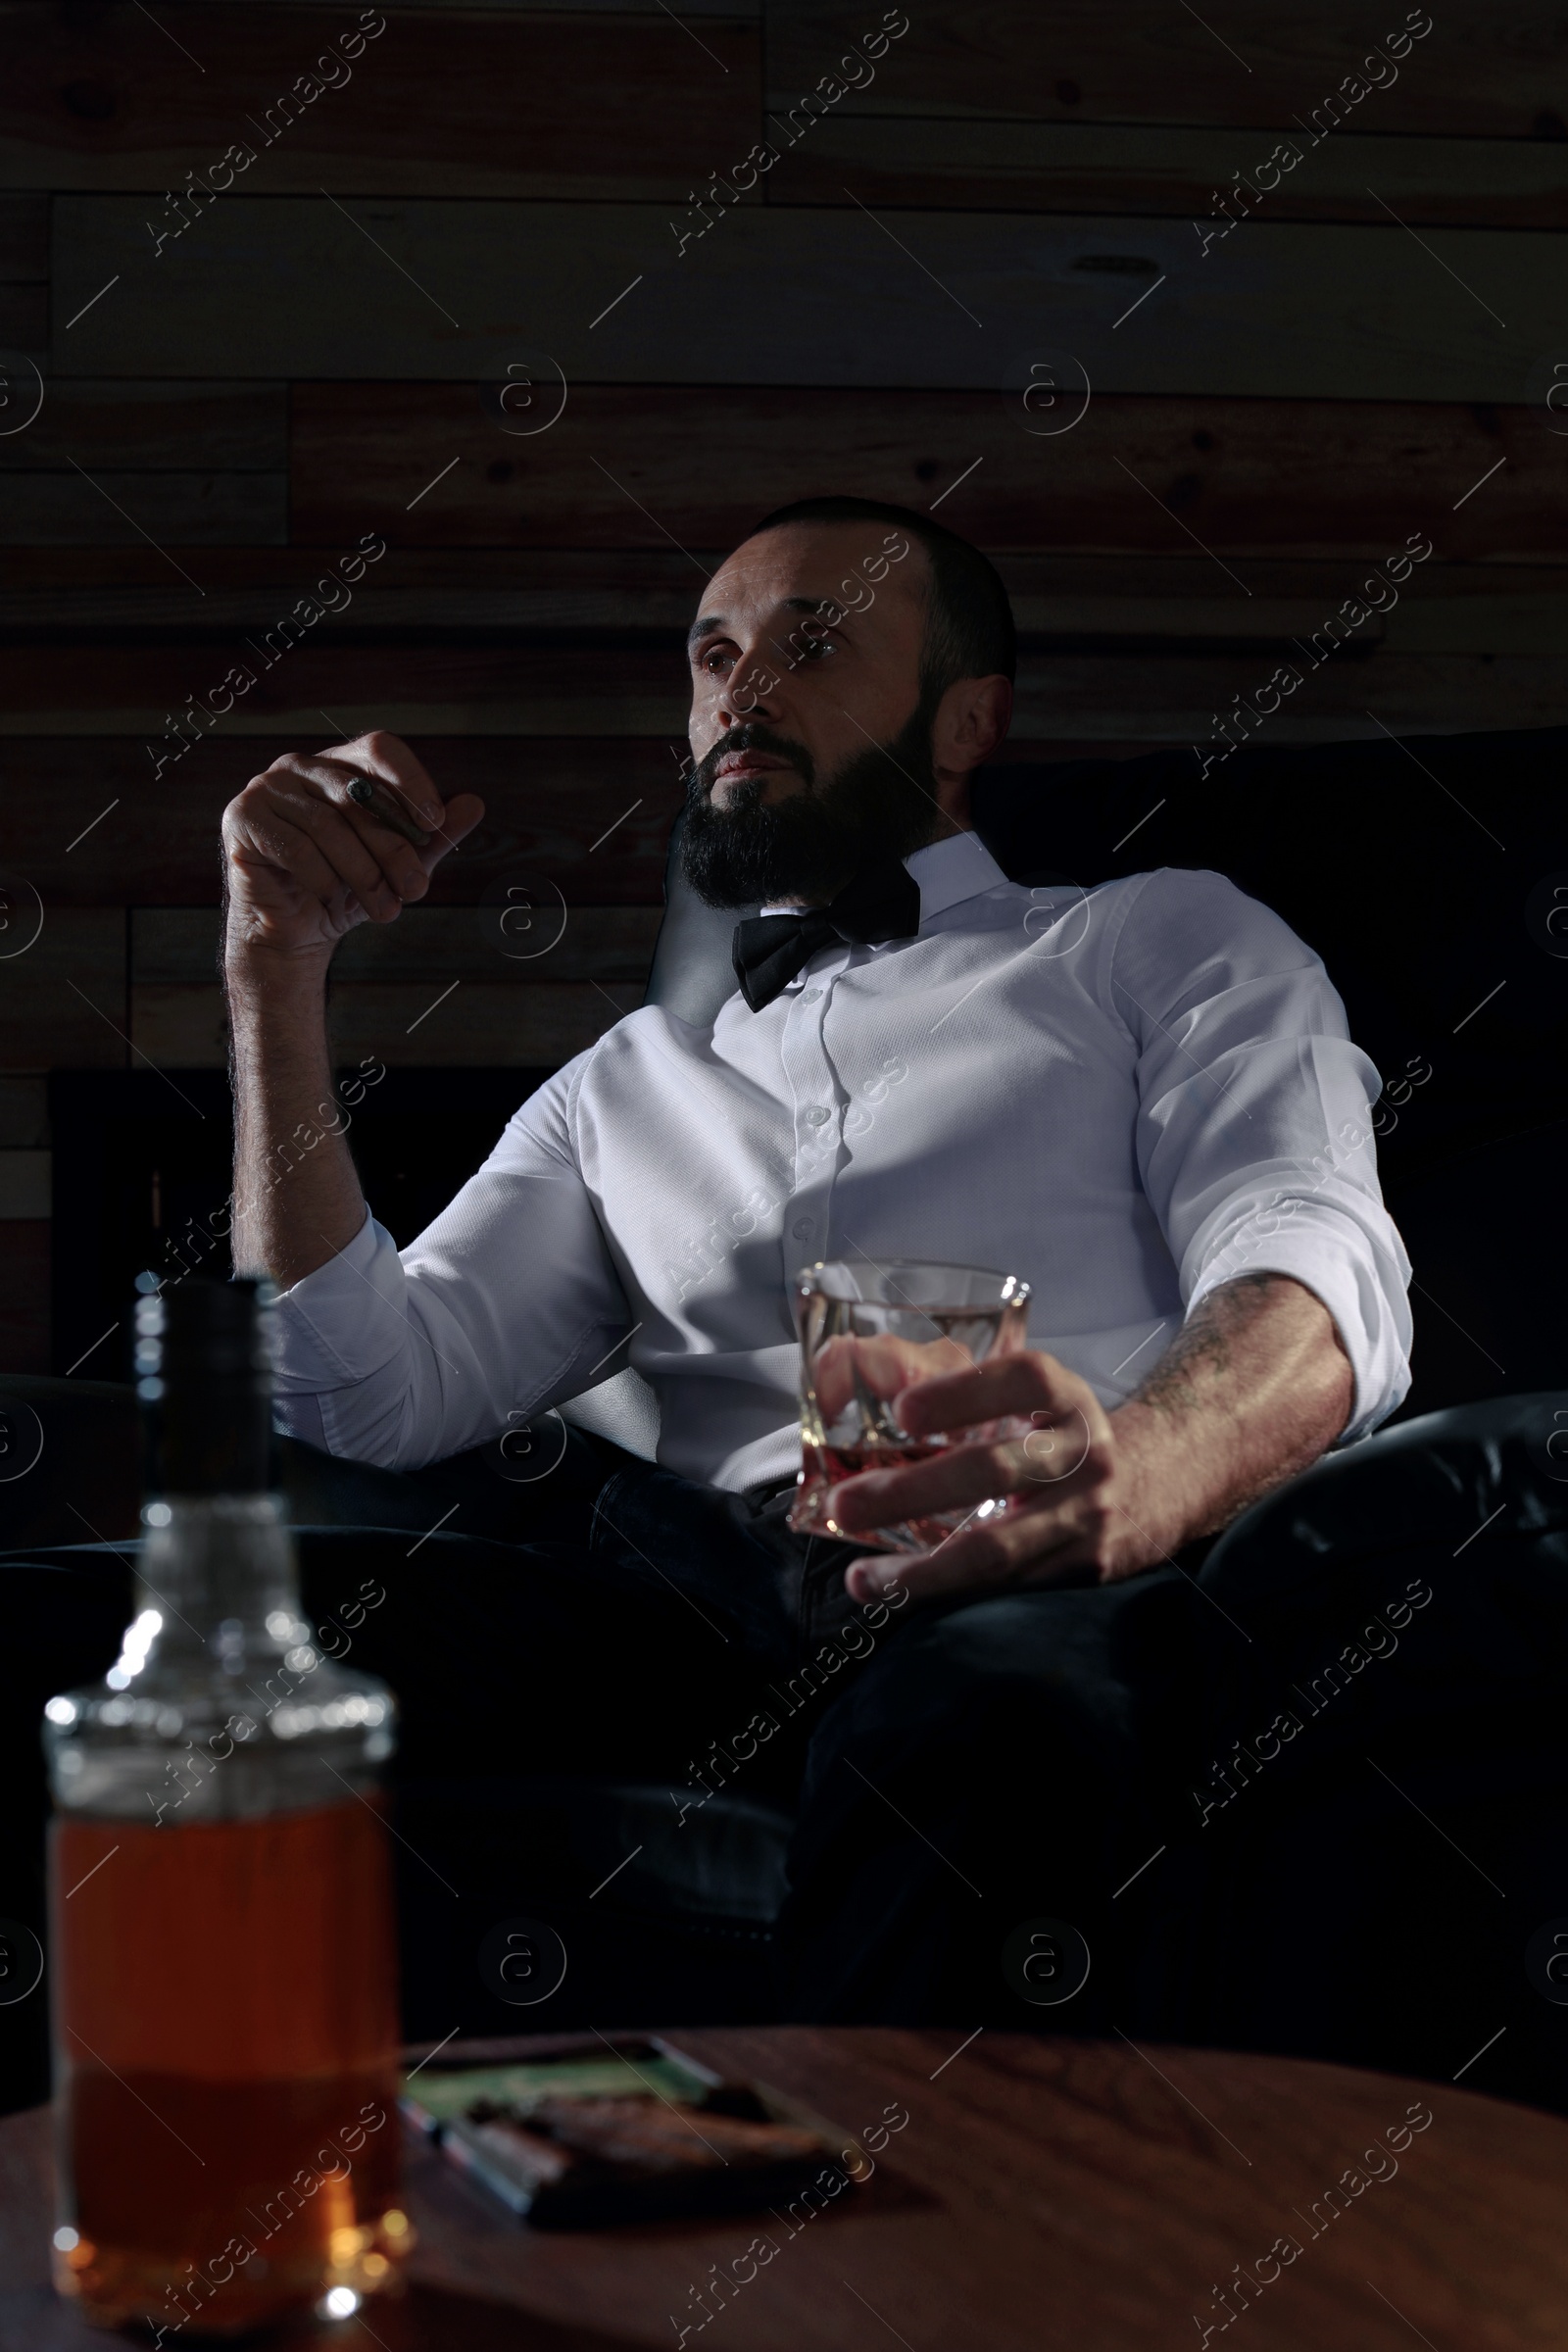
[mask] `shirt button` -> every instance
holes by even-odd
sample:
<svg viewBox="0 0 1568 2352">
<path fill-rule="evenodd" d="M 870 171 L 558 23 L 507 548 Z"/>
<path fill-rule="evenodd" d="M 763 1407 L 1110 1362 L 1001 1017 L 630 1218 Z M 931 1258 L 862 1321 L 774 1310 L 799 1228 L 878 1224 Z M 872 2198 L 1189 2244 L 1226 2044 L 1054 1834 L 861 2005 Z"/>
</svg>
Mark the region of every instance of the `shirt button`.
<svg viewBox="0 0 1568 2352">
<path fill-rule="evenodd" d="M 810 1235 L 813 1229 L 812 1219 L 807 1218 L 801 1218 L 796 1221 L 792 1228 L 792 1236 L 798 1240 L 805 1240 Z"/>
<path fill-rule="evenodd" d="M 831 1115 L 827 1108 L 820 1106 L 813 1106 L 805 1113 L 807 1123 L 814 1127 L 818 1127 L 827 1122 Z"/>
<path fill-rule="evenodd" d="M 818 987 L 810 987 L 804 991 L 800 1001 L 804 1004 L 809 1004 L 819 1001 L 823 992 Z"/>
</svg>

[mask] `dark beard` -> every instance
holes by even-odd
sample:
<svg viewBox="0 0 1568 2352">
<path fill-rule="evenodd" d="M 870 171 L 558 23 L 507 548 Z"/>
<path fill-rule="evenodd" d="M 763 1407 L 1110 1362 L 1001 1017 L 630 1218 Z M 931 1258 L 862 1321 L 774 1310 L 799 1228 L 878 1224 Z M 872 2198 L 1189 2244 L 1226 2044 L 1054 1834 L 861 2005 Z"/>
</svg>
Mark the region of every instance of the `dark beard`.
<svg viewBox="0 0 1568 2352">
<path fill-rule="evenodd" d="M 934 839 L 941 825 L 931 749 L 932 711 L 924 696 L 893 742 L 855 754 L 824 785 L 816 788 L 814 765 L 806 748 L 755 721 L 730 729 L 691 771 L 681 859 L 686 878 L 703 901 L 718 908 L 797 900 L 825 905 L 861 869 L 890 856 L 903 858 Z M 788 760 L 804 777 L 807 789 L 771 807 L 761 805 L 767 775 L 743 778 L 728 808 L 715 810 L 710 796 L 716 764 L 727 752 L 750 748 Z"/>
</svg>

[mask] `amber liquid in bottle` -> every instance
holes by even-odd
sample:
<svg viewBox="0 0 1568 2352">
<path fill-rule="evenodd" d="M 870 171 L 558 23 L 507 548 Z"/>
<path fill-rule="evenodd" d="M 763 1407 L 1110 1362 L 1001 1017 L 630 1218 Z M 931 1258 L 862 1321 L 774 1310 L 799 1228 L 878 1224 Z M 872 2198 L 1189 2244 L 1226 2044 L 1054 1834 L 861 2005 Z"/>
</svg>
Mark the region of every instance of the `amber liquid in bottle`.
<svg viewBox="0 0 1568 2352">
<path fill-rule="evenodd" d="M 391 1861 L 377 1769 L 392 1749 L 393 1699 L 300 1615 L 293 1546 L 269 1476 L 270 1378 L 258 1286 L 188 1284 L 137 1307 L 139 1393 L 158 1412 L 134 1622 L 102 1684 L 49 1699 L 44 1724 L 55 1800 L 50 1861 L 57 2174 L 56 2286 L 106 2327 L 140 2319 L 179 2338 L 239 2333 L 302 2307 L 342 2319 L 391 2278 L 412 2237 L 398 2200 L 397 2001 Z M 356 1626 L 375 1599 L 339 1609 Z"/>
<path fill-rule="evenodd" d="M 74 2183 L 74 2244 L 55 2252 L 61 2285 L 106 2322 L 158 2313 L 172 2326 L 231 2331 L 324 2294 L 334 2278 L 361 2292 L 379 2283 L 403 2250 L 408 2230 L 397 2204 L 396 2055 L 398 2032 L 387 1960 L 393 1929 L 384 1829 L 373 1807 L 351 1797 L 329 1808 L 183 1826 L 56 1820 L 52 1862 L 59 1918 L 55 1921 L 57 2030 L 69 2069 L 58 2105 L 63 2157 Z"/>
</svg>

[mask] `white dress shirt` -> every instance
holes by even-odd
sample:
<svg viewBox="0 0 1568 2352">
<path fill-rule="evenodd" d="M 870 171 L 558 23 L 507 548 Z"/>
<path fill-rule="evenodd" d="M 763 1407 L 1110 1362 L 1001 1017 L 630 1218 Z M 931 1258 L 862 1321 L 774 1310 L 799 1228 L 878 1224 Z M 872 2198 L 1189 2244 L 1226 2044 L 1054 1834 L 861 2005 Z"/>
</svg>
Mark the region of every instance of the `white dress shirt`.
<svg viewBox="0 0 1568 2352">
<path fill-rule="evenodd" d="M 1031 1283 L 1030 1339 L 1083 1376 L 1108 1407 L 1130 1396 L 1208 1291 L 1251 1269 L 1295 1275 L 1330 1308 L 1354 1371 L 1354 1404 L 1340 1443 L 1366 1434 L 1409 1389 L 1408 1260 L 1376 1184 L 1371 1106 L 1382 1087 L 1319 960 L 1273 912 L 1213 872 L 1163 869 L 1082 889 L 1011 884 L 972 832 L 911 855 L 922 909 L 915 938 L 825 949 L 760 1013 L 735 993 L 703 1029 L 651 1004 L 629 1014 L 521 1104 L 483 1166 L 404 1251 L 370 1216 L 348 1248 L 282 1297 L 277 1317 L 280 1425 L 343 1456 L 411 1469 L 477 1444 L 632 1363 L 658 1395 L 664 1466 L 732 1491 L 792 1474 L 800 1462 L 792 1276 L 812 1260 L 931 1259 L 988 1265 Z"/>
</svg>

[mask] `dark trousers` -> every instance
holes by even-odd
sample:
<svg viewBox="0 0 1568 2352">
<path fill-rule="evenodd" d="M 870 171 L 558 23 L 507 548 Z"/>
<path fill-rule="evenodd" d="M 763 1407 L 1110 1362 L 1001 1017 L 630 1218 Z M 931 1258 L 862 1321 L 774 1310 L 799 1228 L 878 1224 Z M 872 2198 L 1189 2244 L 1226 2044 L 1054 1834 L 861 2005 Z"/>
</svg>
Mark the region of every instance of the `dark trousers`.
<svg viewBox="0 0 1568 2352">
<path fill-rule="evenodd" d="M 404 1787 L 520 1775 L 586 1776 L 750 1800 L 793 1815 L 788 1895 L 776 1928 L 783 2014 L 804 2020 L 1112 2032 L 1308 2049 L 1426 2072 L 1466 2058 L 1518 1971 L 1513 1912 L 1551 1910 L 1536 1884 L 1551 1858 L 1568 1763 L 1557 1722 L 1567 1678 L 1558 1489 L 1543 1504 L 1503 1405 L 1486 1430 L 1446 1447 L 1398 1430 L 1253 1515 L 1199 1578 L 1200 1546 L 1123 1584 L 1037 1587 L 873 1613 L 843 1594 L 848 1547 L 788 1533 L 788 1491 L 735 1496 L 694 1485 L 575 1433 L 549 1478 L 518 1486 L 468 1455 L 405 1480 L 288 1447 L 308 1614 L 337 1621 L 366 1583 L 386 1593 L 355 1629 L 352 1656 L 398 1691 Z M 87 1546 L 1 1557 L 5 1870 L 0 1914 L 37 1923 L 43 1792 L 35 1731 L 44 1697 L 105 1671 L 130 1608 L 130 1547 Z M 1447 1967 L 1467 1936 L 1466 1992 L 1411 1978 L 1397 1942 L 1416 1919 Z M 1088 1946 L 1091 1974 L 1070 2002 L 1046 2002 L 1068 1929 Z M 1419 1571 L 1434 1593 L 1393 1636 L 1373 1623 Z M 528 1854 L 517 1855 L 518 1910 L 527 1909 Z M 639 2022 L 633 1968 L 619 2023 Z M 1534 1843 L 1509 1845 L 1527 1813 Z"/>
</svg>

